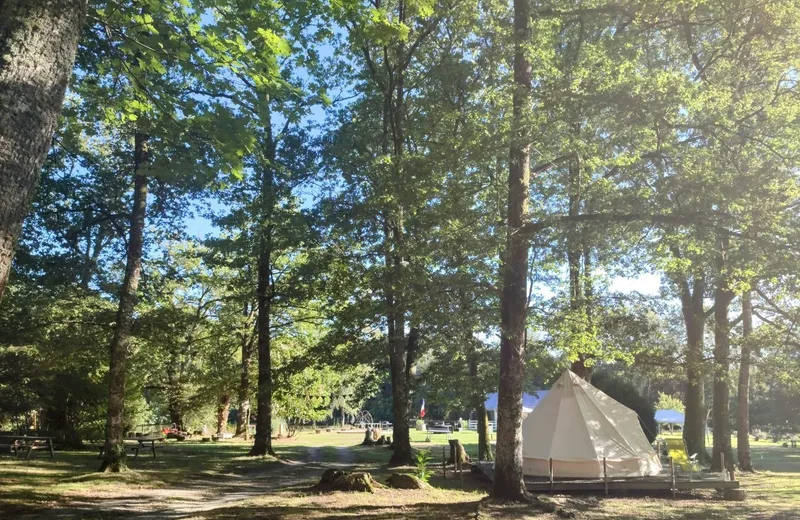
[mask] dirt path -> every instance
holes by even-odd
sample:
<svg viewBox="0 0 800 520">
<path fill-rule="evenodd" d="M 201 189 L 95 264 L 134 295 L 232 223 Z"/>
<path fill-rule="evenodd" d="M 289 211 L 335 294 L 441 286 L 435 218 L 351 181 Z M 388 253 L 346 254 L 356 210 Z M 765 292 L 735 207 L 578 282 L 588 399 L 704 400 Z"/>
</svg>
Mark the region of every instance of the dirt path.
<svg viewBox="0 0 800 520">
<path fill-rule="evenodd" d="M 356 464 L 353 451 L 347 447 L 337 447 L 333 453 L 317 447 L 308 447 L 300 461 L 284 459 L 280 464 L 256 468 L 230 468 L 217 472 L 206 472 L 189 474 L 181 480 L 166 487 L 148 487 L 147 482 L 123 483 L 117 486 L 62 493 L 58 503 L 48 504 L 45 508 L 24 506 L 12 512 L 10 518 L 46 520 L 58 519 L 71 520 L 83 519 L 188 520 L 230 509 L 235 509 L 248 501 L 270 495 L 281 501 L 306 492 L 310 486 L 316 483 L 325 468 L 353 469 Z"/>
<path fill-rule="evenodd" d="M 57 507 L 33 512 L 27 509 L 13 515 L 13 518 L 29 520 L 61 520 L 106 519 L 165 520 L 192 519 L 211 511 L 238 506 L 248 500 L 270 495 L 293 494 L 306 489 L 317 479 L 325 465 L 312 459 L 319 459 L 319 449 L 313 448 L 308 451 L 308 462 L 286 460 L 277 468 L 211 475 L 203 474 L 188 477 L 178 485 L 167 488 L 127 488 L 123 486 L 86 493 L 65 494 Z"/>
<path fill-rule="evenodd" d="M 200 514 L 227 507 L 236 506 L 247 500 L 263 496 L 268 493 L 278 493 L 306 488 L 313 474 L 318 474 L 318 465 L 292 461 L 287 461 L 279 470 L 280 478 L 275 478 L 276 470 L 210 476 L 204 475 L 188 479 L 181 486 L 164 489 L 144 489 L 134 490 L 124 495 L 77 497 L 71 499 L 65 509 L 58 509 L 58 518 L 92 518 L 99 513 L 101 518 L 118 518 L 142 520 L 175 519 L 186 519 L 195 517 Z M 53 516 L 28 516 L 23 518 L 53 518 Z"/>
</svg>

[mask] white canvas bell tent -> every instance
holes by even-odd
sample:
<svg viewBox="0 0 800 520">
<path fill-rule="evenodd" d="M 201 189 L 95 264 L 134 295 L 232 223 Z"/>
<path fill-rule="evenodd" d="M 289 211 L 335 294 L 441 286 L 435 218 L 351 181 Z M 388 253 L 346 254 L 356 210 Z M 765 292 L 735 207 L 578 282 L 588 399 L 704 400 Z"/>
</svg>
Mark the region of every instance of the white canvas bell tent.
<svg viewBox="0 0 800 520">
<path fill-rule="evenodd" d="M 603 478 L 604 473 L 603 460 L 605 456 L 608 477 L 638 477 L 658 474 L 662 467 L 658 456 L 648 442 L 640 426 L 637 414 L 599 390 L 567 369 L 547 394 L 524 420 L 522 425 L 523 443 L 523 474 L 537 476 L 549 476 L 550 459 L 552 459 L 554 477 L 593 478 Z"/>
</svg>

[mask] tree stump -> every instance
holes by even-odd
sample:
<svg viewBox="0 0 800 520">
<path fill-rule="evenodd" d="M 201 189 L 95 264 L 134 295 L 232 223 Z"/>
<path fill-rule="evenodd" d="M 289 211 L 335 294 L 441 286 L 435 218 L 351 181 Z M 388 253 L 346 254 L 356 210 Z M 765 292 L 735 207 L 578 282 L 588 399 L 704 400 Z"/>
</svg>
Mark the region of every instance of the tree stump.
<svg viewBox="0 0 800 520">
<path fill-rule="evenodd" d="M 726 488 L 723 493 L 724 499 L 728 501 L 746 501 L 746 490 L 739 488 Z"/>
<path fill-rule="evenodd" d="M 374 480 L 370 473 L 350 473 L 335 469 L 328 469 L 322 474 L 320 482 L 312 488 L 321 492 L 338 491 L 373 492 L 375 488 L 386 487 Z"/>
<path fill-rule="evenodd" d="M 386 480 L 389 487 L 397 489 L 424 489 L 428 485 L 414 475 L 394 473 Z"/>
<path fill-rule="evenodd" d="M 336 469 L 328 469 L 323 472 L 320 482 L 317 486 L 318 488 L 327 487 L 331 486 L 337 479 L 341 477 L 346 475 L 346 472 Z"/>
<path fill-rule="evenodd" d="M 470 463 L 471 461 L 463 446 L 458 439 L 449 440 L 450 450 L 450 456 L 447 464 L 453 464 L 457 467 L 462 465 L 465 463 Z"/>
<path fill-rule="evenodd" d="M 384 487 L 374 480 L 370 473 L 349 473 L 338 478 L 332 483 L 331 490 L 342 491 L 366 492 L 373 493 L 375 488 Z"/>
<path fill-rule="evenodd" d="M 376 428 L 374 429 L 368 428 L 365 433 L 365 438 L 361 445 L 372 446 L 378 444 L 382 436 L 381 434 L 381 430 Z"/>
<path fill-rule="evenodd" d="M 372 430 L 368 427 L 366 431 L 365 432 L 365 436 L 362 445 L 368 446 L 372 446 L 374 443 L 372 439 Z"/>
</svg>

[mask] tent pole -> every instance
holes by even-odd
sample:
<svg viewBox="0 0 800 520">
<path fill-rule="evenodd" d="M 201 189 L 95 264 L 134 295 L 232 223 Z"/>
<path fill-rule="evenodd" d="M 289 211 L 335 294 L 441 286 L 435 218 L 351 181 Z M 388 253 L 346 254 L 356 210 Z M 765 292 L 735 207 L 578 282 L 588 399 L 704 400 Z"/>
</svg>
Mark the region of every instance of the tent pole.
<svg viewBox="0 0 800 520">
<path fill-rule="evenodd" d="M 608 496 L 608 485 L 607 470 L 607 466 L 606 457 L 604 457 L 603 460 L 603 470 L 604 486 L 605 496 Z"/>
</svg>

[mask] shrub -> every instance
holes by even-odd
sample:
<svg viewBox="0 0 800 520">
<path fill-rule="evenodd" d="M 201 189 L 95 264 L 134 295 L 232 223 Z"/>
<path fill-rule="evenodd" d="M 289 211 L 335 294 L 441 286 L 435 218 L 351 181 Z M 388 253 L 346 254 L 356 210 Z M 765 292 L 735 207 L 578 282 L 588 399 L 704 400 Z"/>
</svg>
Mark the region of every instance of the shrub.
<svg viewBox="0 0 800 520">
<path fill-rule="evenodd" d="M 416 452 L 416 467 L 414 471 L 414 476 L 415 476 L 422 481 L 427 483 L 431 476 L 432 472 L 429 467 L 432 458 L 429 450 L 420 450 Z"/>
</svg>

